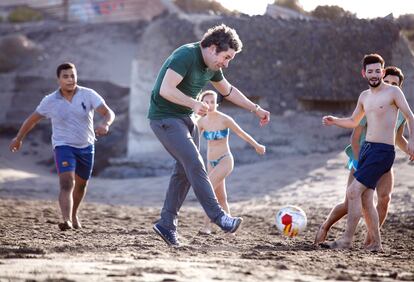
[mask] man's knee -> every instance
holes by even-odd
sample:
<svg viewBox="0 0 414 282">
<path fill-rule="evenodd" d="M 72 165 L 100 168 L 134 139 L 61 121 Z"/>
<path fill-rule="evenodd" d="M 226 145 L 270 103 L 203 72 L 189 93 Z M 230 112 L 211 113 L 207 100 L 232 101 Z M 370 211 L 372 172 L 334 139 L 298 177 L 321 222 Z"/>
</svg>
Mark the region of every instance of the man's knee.
<svg viewBox="0 0 414 282">
<path fill-rule="evenodd" d="M 362 190 L 363 186 L 358 183 L 354 180 L 350 186 L 348 188 L 346 193 L 348 201 L 352 201 L 360 197 L 361 197 Z"/>
<path fill-rule="evenodd" d="M 76 190 L 77 189 L 83 191 L 86 189 L 87 185 L 86 183 L 75 183 Z"/>
<path fill-rule="evenodd" d="M 85 190 L 88 184 L 88 180 L 83 178 L 78 175 L 75 175 L 75 185 L 76 189 L 83 190 Z"/>
<path fill-rule="evenodd" d="M 377 192 L 378 202 L 384 203 L 387 204 L 389 203 L 391 199 L 392 187 L 391 183 L 384 183 L 388 185 L 384 185 L 378 186 L 378 187 L 376 191 Z"/>
<path fill-rule="evenodd" d="M 67 191 L 71 191 L 74 187 L 75 185 L 75 181 L 74 176 L 68 173 L 62 173 L 59 177 L 60 182 L 60 186 L 61 190 Z"/>
<path fill-rule="evenodd" d="M 383 195 L 378 195 L 378 206 L 384 207 L 388 207 L 389 204 L 391 200 L 391 195 L 389 194 L 385 194 Z"/>
</svg>

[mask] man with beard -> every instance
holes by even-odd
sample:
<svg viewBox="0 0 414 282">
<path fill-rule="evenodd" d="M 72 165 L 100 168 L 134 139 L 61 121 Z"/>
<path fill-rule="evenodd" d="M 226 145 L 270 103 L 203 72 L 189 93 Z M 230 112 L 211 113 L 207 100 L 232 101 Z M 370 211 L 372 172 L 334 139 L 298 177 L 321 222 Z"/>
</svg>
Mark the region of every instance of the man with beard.
<svg viewBox="0 0 414 282">
<path fill-rule="evenodd" d="M 349 173 L 347 187 L 351 184 L 354 179 L 353 175 L 357 169 L 358 163 L 358 156 L 361 146 L 365 140 L 367 127 L 367 122 L 365 116 L 353 131 L 351 137 L 351 144 L 345 148 L 345 152 L 349 158 L 347 166 L 350 171 Z M 394 184 L 394 176 L 393 171 L 391 168 L 390 171 L 384 174 L 379 180 L 376 188 L 377 198 L 377 204 L 376 208 L 378 213 L 380 228 L 386 219 L 386 218 Z M 334 224 L 347 214 L 347 198 L 345 197 L 344 201 L 336 205 L 331 211 L 325 221 L 321 224 L 315 237 L 314 243 L 317 244 L 324 242 L 331 227 Z M 385 68 L 384 82 L 401 88 L 404 80 L 404 76 L 401 70 L 394 66 L 389 66 Z M 403 135 L 405 124 L 406 122 L 401 112 L 399 112 L 395 129 L 396 131 L 396 137 L 395 141 L 397 146 L 404 152 L 408 154 L 407 146 L 408 142 Z M 365 245 L 366 247 L 371 243 L 370 234 L 367 234 Z M 410 158 L 411 162 L 414 158 Z"/>
<path fill-rule="evenodd" d="M 372 251 L 378 251 L 382 250 L 380 234 L 378 213 L 374 205 L 373 197 L 375 188 L 380 178 L 391 169 L 395 156 L 394 146 L 395 140 L 395 126 L 399 109 L 407 120 L 410 137 L 407 147 L 407 151 L 411 159 L 414 155 L 414 139 L 412 135 L 414 131 L 414 116 L 400 88 L 383 82 L 384 72 L 384 61 L 380 55 L 376 54 L 364 55 L 362 75 L 368 80 L 369 88 L 360 94 L 357 105 L 351 117 L 345 118 L 339 118 L 332 116 L 324 116 L 322 120 L 323 125 L 335 125 L 346 128 L 353 128 L 357 127 L 364 115 L 367 119 L 367 127 L 366 140 L 361 147 L 358 160 L 358 168 L 354 175 L 354 179 L 347 189 L 346 196 L 348 200 L 347 210 L 348 214 L 346 229 L 342 237 L 326 246 L 333 249 L 351 248 L 354 233 L 362 213 L 362 206 L 364 207 L 366 223 L 371 242 L 365 249 Z"/>
<path fill-rule="evenodd" d="M 199 151 L 199 138 L 197 128 L 192 118 L 193 113 L 202 116 L 206 115 L 209 108 L 207 103 L 196 100 L 202 89 L 210 81 L 219 93 L 229 101 L 255 114 L 260 120 L 260 125 L 269 123 L 270 113 L 251 101 L 240 91 L 226 80 L 223 75 L 222 68 L 227 68 L 229 63 L 242 48 L 242 43 L 234 29 L 223 24 L 209 29 L 204 35 L 201 41 L 184 45 L 175 50 L 166 60 L 161 68 L 152 92 L 148 117 L 150 121 L 150 126 L 158 139 L 175 160 L 175 167 L 169 185 L 161 214 L 161 219 L 153 226 L 153 230 L 170 246 L 178 246 L 177 231 L 178 214 L 191 185 L 194 189 L 195 195 L 209 218 L 226 232 L 234 233 L 242 222 L 241 218 L 228 216 L 219 205 Z"/>
</svg>

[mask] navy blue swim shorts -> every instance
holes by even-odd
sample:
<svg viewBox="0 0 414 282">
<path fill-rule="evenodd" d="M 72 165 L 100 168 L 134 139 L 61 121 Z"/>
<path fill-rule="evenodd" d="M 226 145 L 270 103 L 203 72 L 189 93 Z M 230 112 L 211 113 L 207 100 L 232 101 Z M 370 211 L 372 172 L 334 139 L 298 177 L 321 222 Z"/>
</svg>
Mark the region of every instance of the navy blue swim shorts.
<svg viewBox="0 0 414 282">
<path fill-rule="evenodd" d="M 354 173 L 354 177 L 361 183 L 368 188 L 373 189 L 377 186 L 377 183 L 383 174 L 387 173 L 391 168 L 393 164 L 395 157 L 395 150 L 393 145 L 381 143 L 368 142 L 366 141 L 361 147 L 359 155 L 358 168 L 356 172 Z"/>
</svg>

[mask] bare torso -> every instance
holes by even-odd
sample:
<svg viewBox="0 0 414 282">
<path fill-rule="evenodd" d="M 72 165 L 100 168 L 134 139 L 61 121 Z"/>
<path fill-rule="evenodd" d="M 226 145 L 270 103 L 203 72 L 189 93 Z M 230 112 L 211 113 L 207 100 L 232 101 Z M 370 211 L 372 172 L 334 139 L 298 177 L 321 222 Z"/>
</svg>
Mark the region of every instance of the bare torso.
<svg viewBox="0 0 414 282">
<path fill-rule="evenodd" d="M 384 84 L 382 84 L 380 89 L 376 91 L 368 90 L 362 93 L 361 101 L 366 115 L 368 127 L 367 128 L 366 141 L 394 145 L 395 143 L 395 129 L 398 111 L 394 98 L 395 86 L 391 86 Z"/>
</svg>

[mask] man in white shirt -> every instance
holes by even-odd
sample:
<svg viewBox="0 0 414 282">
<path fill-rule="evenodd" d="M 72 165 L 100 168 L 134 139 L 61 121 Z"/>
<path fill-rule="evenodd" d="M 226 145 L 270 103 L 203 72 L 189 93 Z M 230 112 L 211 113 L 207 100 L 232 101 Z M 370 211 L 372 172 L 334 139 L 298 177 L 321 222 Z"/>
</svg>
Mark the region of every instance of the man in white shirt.
<svg viewBox="0 0 414 282">
<path fill-rule="evenodd" d="M 104 100 L 98 93 L 91 89 L 77 85 L 77 74 L 75 65 L 71 63 L 63 63 L 57 67 L 57 75 L 59 87 L 56 91 L 44 97 L 36 109 L 24 122 L 9 147 L 12 152 L 16 152 L 21 148 L 23 140 L 39 121 L 45 118 L 51 119 L 52 127 L 52 143 L 54 151 L 56 167 L 59 175 L 60 186 L 59 203 L 64 222 L 57 224 L 62 231 L 74 228 L 78 229 L 82 227 L 78 217 L 78 208 L 85 195 L 88 181 L 92 173 L 94 158 L 94 148 L 95 136 L 106 135 L 115 117 L 114 113 L 106 104 Z M 95 110 L 103 117 L 103 121 L 94 129 L 93 120 Z"/>
</svg>

